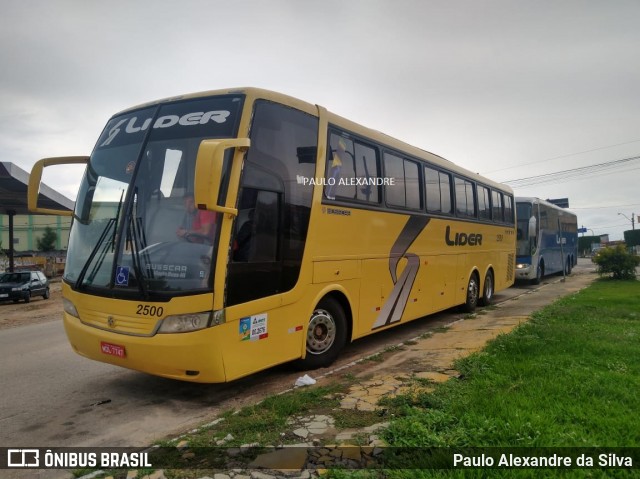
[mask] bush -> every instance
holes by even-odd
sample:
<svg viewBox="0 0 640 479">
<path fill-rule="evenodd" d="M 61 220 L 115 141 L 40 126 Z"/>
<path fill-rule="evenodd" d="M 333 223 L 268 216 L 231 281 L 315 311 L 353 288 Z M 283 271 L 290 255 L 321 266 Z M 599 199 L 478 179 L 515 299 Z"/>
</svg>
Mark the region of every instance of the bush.
<svg viewBox="0 0 640 479">
<path fill-rule="evenodd" d="M 597 271 L 600 276 L 607 275 L 611 275 L 613 279 L 632 279 L 636 277 L 636 267 L 640 265 L 640 257 L 634 255 L 628 252 L 624 245 L 618 245 L 613 248 L 605 248 L 600 250 L 591 260 L 598 265 Z"/>
</svg>

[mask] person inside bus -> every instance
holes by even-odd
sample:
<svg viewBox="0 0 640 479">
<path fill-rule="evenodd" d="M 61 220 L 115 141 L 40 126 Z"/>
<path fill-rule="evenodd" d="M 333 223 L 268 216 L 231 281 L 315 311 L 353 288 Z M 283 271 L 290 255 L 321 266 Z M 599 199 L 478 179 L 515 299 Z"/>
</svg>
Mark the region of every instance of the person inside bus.
<svg viewBox="0 0 640 479">
<path fill-rule="evenodd" d="M 339 137 L 338 142 L 337 149 L 333 151 L 333 155 L 330 169 L 327 181 L 328 185 L 325 191 L 325 195 L 327 199 L 334 200 L 335 198 L 335 191 L 339 178 L 345 156 L 346 148 L 347 148 L 345 140 Z"/>
<path fill-rule="evenodd" d="M 184 202 L 185 214 L 182 223 L 178 228 L 176 232 L 177 236 L 189 242 L 196 243 L 203 243 L 212 244 L 213 242 L 216 230 L 216 213 L 208 210 L 203 210 L 196 208 L 193 194 L 187 194 L 184 198 Z"/>
<path fill-rule="evenodd" d="M 249 261 L 253 231 L 253 227 L 254 209 L 249 209 L 247 220 L 243 223 L 238 232 L 234 244 L 234 250 L 233 257 L 235 261 L 241 262 L 245 262 Z"/>
</svg>

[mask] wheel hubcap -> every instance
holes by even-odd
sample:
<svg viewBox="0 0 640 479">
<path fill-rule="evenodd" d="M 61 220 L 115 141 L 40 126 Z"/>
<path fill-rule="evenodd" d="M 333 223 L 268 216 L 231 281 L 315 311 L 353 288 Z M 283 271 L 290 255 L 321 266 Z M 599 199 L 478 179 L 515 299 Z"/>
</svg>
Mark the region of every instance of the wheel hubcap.
<svg viewBox="0 0 640 479">
<path fill-rule="evenodd" d="M 308 327 L 307 336 L 307 351 L 311 354 L 321 354 L 327 351 L 331 347 L 335 340 L 336 336 L 336 327 L 335 322 L 330 313 L 325 310 L 315 310 L 312 316 Z"/>
<path fill-rule="evenodd" d="M 486 280 L 486 293 L 485 295 L 487 298 L 488 299 L 492 298 L 493 292 L 493 288 L 492 281 L 491 277 L 488 276 Z"/>
<path fill-rule="evenodd" d="M 478 286 L 475 280 L 471 280 L 469 284 L 468 294 L 468 298 L 470 303 L 475 304 L 477 300 L 478 296 Z"/>
</svg>

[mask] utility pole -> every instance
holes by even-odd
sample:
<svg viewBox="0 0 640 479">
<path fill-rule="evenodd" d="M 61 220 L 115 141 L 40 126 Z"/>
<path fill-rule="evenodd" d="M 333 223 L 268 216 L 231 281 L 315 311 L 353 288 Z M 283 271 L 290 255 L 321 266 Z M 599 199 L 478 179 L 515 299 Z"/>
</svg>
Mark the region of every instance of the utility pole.
<svg viewBox="0 0 640 479">
<path fill-rule="evenodd" d="M 622 213 L 619 212 L 618 215 L 621 215 L 625 217 L 626 219 L 631 221 L 632 226 L 632 230 L 635 230 L 635 215 L 632 213 L 630 218 Z"/>
</svg>

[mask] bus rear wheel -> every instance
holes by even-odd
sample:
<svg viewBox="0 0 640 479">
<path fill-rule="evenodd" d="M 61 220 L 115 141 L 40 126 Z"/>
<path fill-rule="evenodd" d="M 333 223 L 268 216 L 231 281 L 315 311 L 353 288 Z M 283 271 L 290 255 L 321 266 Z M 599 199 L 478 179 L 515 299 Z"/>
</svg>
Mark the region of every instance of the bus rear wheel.
<svg viewBox="0 0 640 479">
<path fill-rule="evenodd" d="M 478 276 L 474 273 L 470 277 L 466 292 L 466 300 L 463 306 L 463 312 L 470 313 L 474 312 L 478 304 L 479 298 L 479 283 Z"/>
<path fill-rule="evenodd" d="M 493 275 L 491 271 L 488 271 L 485 278 L 482 297 L 480 300 L 480 304 L 483 306 L 488 306 L 493 302 L 494 286 Z"/>
<path fill-rule="evenodd" d="M 323 299 L 314 310 L 310 318 L 306 335 L 306 357 L 300 360 L 298 365 L 304 369 L 313 369 L 330 365 L 337 357 L 346 342 L 347 323 L 345 314 L 339 303 L 335 299 L 327 297 Z"/>
</svg>

